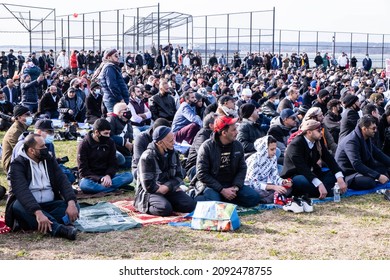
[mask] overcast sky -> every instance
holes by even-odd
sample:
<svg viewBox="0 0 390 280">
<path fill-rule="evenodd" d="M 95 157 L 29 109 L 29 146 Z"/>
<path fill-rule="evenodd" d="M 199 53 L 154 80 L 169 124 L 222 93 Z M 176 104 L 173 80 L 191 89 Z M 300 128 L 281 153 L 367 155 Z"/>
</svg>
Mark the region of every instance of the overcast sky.
<svg viewBox="0 0 390 280">
<path fill-rule="evenodd" d="M 276 10 L 276 29 L 283 29 L 325 31 L 352 32 L 390 34 L 390 30 L 387 24 L 387 14 L 390 9 L 390 1 L 382 0 L 377 0 L 372 2 L 364 1 L 347 1 L 333 0 L 321 1 L 305 0 L 301 1 L 285 0 L 270 0 L 266 1 L 256 0 L 238 0 L 234 1 L 228 0 L 223 1 L 201 0 L 162 0 L 158 1 L 146 0 L 139 1 L 127 0 L 93 0 L 68 0 L 64 1 L 26 0 L 7 0 L 3 3 L 55 8 L 57 15 L 80 13 L 102 10 L 108 10 L 126 8 L 134 8 L 138 6 L 143 6 L 156 5 L 159 1 L 162 12 L 175 11 L 190 14 L 194 16 L 201 15 L 220 14 L 249 11 L 272 10 L 274 6 Z M 267 16 L 266 20 L 269 21 Z"/>
</svg>

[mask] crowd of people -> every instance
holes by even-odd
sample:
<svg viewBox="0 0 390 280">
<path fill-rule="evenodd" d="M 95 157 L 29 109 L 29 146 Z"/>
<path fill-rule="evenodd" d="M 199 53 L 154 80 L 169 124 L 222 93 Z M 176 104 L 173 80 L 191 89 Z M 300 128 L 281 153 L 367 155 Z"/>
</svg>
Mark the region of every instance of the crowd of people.
<svg viewBox="0 0 390 280">
<path fill-rule="evenodd" d="M 1 56 L 0 129 L 7 131 L 2 142 L 2 163 L 10 184 L 6 213 L 6 223 L 13 229 L 32 229 L 73 240 L 77 233 L 70 224 L 78 218 L 79 207 L 71 184 L 76 181 L 84 193 L 111 192 L 135 182 L 135 207 L 141 212 L 155 215 L 168 216 L 175 212 L 192 212 L 198 201 L 220 201 L 229 202 L 245 207 L 253 207 L 261 203 L 280 203 L 287 212 L 312 212 L 311 198 L 323 199 L 333 195 L 332 189 L 336 183 L 343 194 L 348 188 L 358 190 L 368 189 L 389 182 L 390 150 L 390 98 L 385 72 L 372 69 L 372 62 L 368 53 L 361 66 L 343 52 L 337 60 L 318 52 L 311 66 L 307 54 L 291 54 L 249 53 L 242 59 L 237 51 L 229 62 L 222 53 L 218 58 L 214 53 L 205 64 L 200 53 L 169 45 L 156 48 L 153 43 L 150 51 L 122 54 L 116 49 L 107 49 L 103 53 L 83 50 L 73 50 L 70 56 L 63 49 L 56 57 L 53 51 L 42 51 L 37 59 L 34 52 L 24 58 L 20 50 L 16 57 L 12 51 Z M 68 129 L 77 127 L 78 123 L 88 123 L 93 127 L 79 142 L 77 154 L 77 178 L 56 159 L 53 141 L 55 137 L 54 119 L 60 119 Z M 35 130 L 29 134 L 28 128 L 33 125 Z M 189 187 L 183 182 L 187 178 L 190 182 Z"/>
</svg>

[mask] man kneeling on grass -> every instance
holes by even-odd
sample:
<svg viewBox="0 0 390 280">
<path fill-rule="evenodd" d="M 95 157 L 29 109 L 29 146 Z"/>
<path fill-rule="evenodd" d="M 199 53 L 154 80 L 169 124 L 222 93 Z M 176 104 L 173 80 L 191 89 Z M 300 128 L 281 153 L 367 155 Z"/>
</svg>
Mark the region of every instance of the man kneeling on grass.
<svg viewBox="0 0 390 280">
<path fill-rule="evenodd" d="M 134 204 L 138 211 L 159 216 L 167 216 L 171 215 L 173 211 L 186 213 L 191 212 L 195 209 L 196 202 L 183 191 L 180 187 L 183 183 L 183 179 L 185 176 L 185 172 L 181 166 L 177 152 L 174 149 L 174 135 L 170 128 L 165 126 L 159 126 L 153 132 L 153 142 L 149 144 L 147 149 L 142 155 L 139 161 L 137 172 L 137 190 Z"/>
<path fill-rule="evenodd" d="M 79 172 L 81 179 L 79 185 L 81 190 L 85 193 L 112 192 L 123 186 L 130 184 L 133 180 L 133 176 L 130 172 L 116 173 L 118 169 L 116 157 L 116 150 L 114 141 L 110 137 L 111 125 L 106 119 L 97 119 L 93 126 L 93 131 L 90 131 L 79 145 L 78 147 L 77 160 Z"/>
<path fill-rule="evenodd" d="M 8 176 L 11 184 L 10 195 L 6 207 L 6 224 L 14 230 L 18 228 L 25 230 L 37 230 L 42 233 L 49 233 L 53 236 L 66 238 L 70 240 L 76 240 L 77 229 L 72 226 L 65 226 L 64 224 L 72 223 L 78 218 L 79 212 L 75 194 L 67 178 L 58 165 L 56 159 L 49 154 L 43 137 L 37 134 L 30 134 L 25 138 L 24 147 L 20 154 L 11 164 Z"/>
</svg>

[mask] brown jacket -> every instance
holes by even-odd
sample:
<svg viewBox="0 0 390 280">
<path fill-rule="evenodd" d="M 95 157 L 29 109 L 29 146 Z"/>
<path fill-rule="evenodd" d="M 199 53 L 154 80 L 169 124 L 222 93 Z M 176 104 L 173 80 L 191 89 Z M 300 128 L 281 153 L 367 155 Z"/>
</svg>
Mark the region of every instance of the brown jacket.
<svg viewBox="0 0 390 280">
<path fill-rule="evenodd" d="M 2 144 L 2 163 L 4 172 L 7 174 L 9 169 L 12 153 L 15 146 L 18 141 L 19 136 L 25 131 L 27 130 L 28 126 L 25 124 L 19 121 L 15 121 L 6 133 L 3 139 Z"/>
</svg>

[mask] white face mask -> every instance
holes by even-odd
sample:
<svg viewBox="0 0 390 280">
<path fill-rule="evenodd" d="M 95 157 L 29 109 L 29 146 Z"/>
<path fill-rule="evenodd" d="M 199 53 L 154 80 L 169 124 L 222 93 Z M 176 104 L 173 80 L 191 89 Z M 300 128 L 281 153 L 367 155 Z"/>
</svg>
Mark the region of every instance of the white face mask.
<svg viewBox="0 0 390 280">
<path fill-rule="evenodd" d="M 275 99 L 273 103 L 275 106 L 279 106 L 278 105 L 280 101 L 279 99 Z"/>
<path fill-rule="evenodd" d="M 52 135 L 47 135 L 45 139 L 45 143 L 48 144 L 53 142 L 54 140 L 54 134 Z"/>
<path fill-rule="evenodd" d="M 26 117 L 26 125 L 29 126 L 32 124 L 33 120 L 34 119 L 30 116 L 31 117 Z"/>
<path fill-rule="evenodd" d="M 100 89 L 95 89 L 94 93 L 97 95 L 101 93 Z"/>
</svg>

